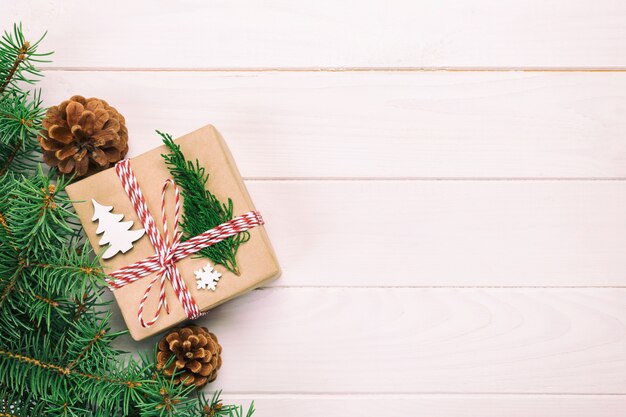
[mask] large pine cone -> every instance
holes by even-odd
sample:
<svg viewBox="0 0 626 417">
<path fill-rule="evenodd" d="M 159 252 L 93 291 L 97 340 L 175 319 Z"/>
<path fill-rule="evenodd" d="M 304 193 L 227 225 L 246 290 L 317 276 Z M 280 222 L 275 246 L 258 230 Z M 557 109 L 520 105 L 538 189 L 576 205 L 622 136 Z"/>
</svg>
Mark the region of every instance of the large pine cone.
<svg viewBox="0 0 626 417">
<path fill-rule="evenodd" d="M 174 376 L 175 383 L 182 383 L 186 386 L 194 385 L 199 388 L 216 379 L 218 371 L 222 365 L 221 354 L 222 349 L 215 335 L 207 330 L 207 328 L 193 325 L 179 329 L 175 329 L 163 337 L 158 343 L 157 362 L 157 370 L 162 372 L 168 377 Z"/>
<path fill-rule="evenodd" d="M 38 139 L 43 151 L 44 162 L 50 166 L 57 167 L 60 172 L 66 174 L 74 174 L 78 177 L 86 176 L 107 168 L 124 157 L 128 150 L 128 134 L 124 117 L 104 100 L 93 98 L 86 99 L 80 95 L 76 95 L 58 105 L 49 108 L 42 122 L 43 128 Z"/>
</svg>

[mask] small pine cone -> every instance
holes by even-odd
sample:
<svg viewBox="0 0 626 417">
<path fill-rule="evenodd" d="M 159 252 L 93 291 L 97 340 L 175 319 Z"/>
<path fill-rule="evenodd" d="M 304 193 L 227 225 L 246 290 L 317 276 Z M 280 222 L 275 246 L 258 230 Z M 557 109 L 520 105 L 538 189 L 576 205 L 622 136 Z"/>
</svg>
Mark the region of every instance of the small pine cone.
<svg viewBox="0 0 626 417">
<path fill-rule="evenodd" d="M 76 95 L 58 105 L 49 108 L 41 124 L 46 129 L 41 131 L 38 139 L 43 151 L 44 162 L 51 167 L 57 167 L 60 172 L 66 174 L 74 174 L 78 177 L 84 177 L 109 167 L 116 162 L 124 158 L 128 150 L 128 134 L 124 117 L 104 100 L 93 98 L 86 99 L 81 96 Z"/>
<path fill-rule="evenodd" d="M 192 325 L 179 329 L 174 329 L 163 337 L 158 344 L 156 369 L 169 377 L 174 376 L 174 383 L 182 383 L 186 386 L 194 385 L 199 388 L 216 379 L 218 371 L 222 365 L 221 354 L 222 349 L 215 335 L 207 330 L 207 328 Z"/>
</svg>

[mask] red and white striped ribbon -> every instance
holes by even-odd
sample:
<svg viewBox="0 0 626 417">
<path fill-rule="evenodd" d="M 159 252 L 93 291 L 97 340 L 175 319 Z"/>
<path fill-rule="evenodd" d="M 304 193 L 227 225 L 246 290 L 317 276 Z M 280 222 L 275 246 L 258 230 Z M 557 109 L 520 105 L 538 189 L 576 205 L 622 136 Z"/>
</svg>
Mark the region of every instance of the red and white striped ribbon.
<svg viewBox="0 0 626 417">
<path fill-rule="evenodd" d="M 180 213 L 180 192 L 176 183 L 171 179 L 166 180 L 163 185 L 161 196 L 161 209 L 164 237 L 160 233 L 148 208 L 146 202 L 130 165 L 130 161 L 126 159 L 116 163 L 116 171 L 127 194 L 155 249 L 155 254 L 133 264 L 129 265 L 109 274 L 108 284 L 113 289 L 122 287 L 153 273 L 157 272 L 148 285 L 140 301 L 138 311 L 138 319 L 143 327 L 149 327 L 157 321 L 163 307 L 169 315 L 169 309 L 165 293 L 165 283 L 168 279 L 188 318 L 194 319 L 200 315 L 200 311 L 195 301 L 191 296 L 188 289 L 175 263 L 205 248 L 237 234 L 264 223 L 260 213 L 253 211 L 246 213 L 190 239 L 181 243 L 182 232 L 178 231 L 178 225 Z M 169 184 L 173 185 L 175 196 L 175 224 L 173 236 L 170 243 L 170 236 L 168 232 L 165 198 L 167 188 Z M 143 318 L 144 305 L 156 281 L 160 281 L 159 299 L 156 312 L 151 320 L 145 322 Z"/>
</svg>

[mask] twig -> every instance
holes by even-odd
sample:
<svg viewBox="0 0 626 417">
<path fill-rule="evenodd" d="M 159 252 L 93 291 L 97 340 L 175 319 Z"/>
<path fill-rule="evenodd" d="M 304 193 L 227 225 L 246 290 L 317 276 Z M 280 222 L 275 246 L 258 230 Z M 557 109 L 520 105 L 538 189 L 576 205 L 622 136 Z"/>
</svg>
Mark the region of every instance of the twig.
<svg viewBox="0 0 626 417">
<path fill-rule="evenodd" d="M 22 62 L 26 59 L 26 53 L 30 47 L 30 43 L 26 40 L 20 48 L 19 53 L 5 80 L 0 88 L 0 95 L 4 92 L 7 86 L 9 85 Z"/>
<path fill-rule="evenodd" d="M 7 172 L 10 165 L 17 155 L 22 145 L 22 141 L 18 140 L 13 149 L 11 153 L 4 163 L 3 167 L 0 170 L 0 176 L 1 176 Z"/>
</svg>

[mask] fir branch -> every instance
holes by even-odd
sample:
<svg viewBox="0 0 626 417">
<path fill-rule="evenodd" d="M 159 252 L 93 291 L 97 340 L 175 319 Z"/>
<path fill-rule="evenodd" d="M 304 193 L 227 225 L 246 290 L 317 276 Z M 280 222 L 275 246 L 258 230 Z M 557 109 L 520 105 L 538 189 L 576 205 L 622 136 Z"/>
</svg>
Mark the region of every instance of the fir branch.
<svg viewBox="0 0 626 417">
<path fill-rule="evenodd" d="M 40 71 L 35 67 L 34 63 L 38 63 L 49 62 L 43 58 L 52 53 L 37 53 L 38 46 L 46 35 L 45 33 L 34 43 L 27 41 L 23 33 L 21 24 L 14 24 L 12 32 L 5 31 L 0 41 L 0 95 L 7 91 L 20 90 L 18 82 L 24 82 L 30 84 L 34 83 L 37 77 L 41 76 Z"/>
<path fill-rule="evenodd" d="M 56 371 L 58 374 L 66 375 L 72 372 L 68 369 L 55 364 L 45 363 L 35 358 L 20 354 L 3 350 L 0 349 L 0 355 L 11 359 L 31 365 L 39 367 L 43 369 Z"/>
<path fill-rule="evenodd" d="M 49 177 L 45 176 L 40 168 L 39 175 L 30 180 L 23 178 L 15 179 L 0 185 L 0 191 L 6 190 L 5 198 L 0 203 L 0 209 L 9 227 L 13 244 L 22 249 L 22 256 L 33 260 L 37 259 L 37 255 L 45 253 L 60 244 L 66 243 L 67 237 L 73 234 L 74 230 L 66 223 L 65 218 L 73 217 L 70 200 L 63 193 L 66 183 L 62 178 L 56 184 L 51 181 Z"/>
<path fill-rule="evenodd" d="M 23 271 L 23 267 L 22 267 L 10 278 L 9 282 L 4 288 L 1 294 L 0 295 L 0 306 L 1 308 L 2 304 L 13 290 L 14 289 L 17 282 L 19 276 L 22 272 Z"/>
<path fill-rule="evenodd" d="M 82 315 L 88 311 L 87 309 L 90 304 L 88 298 L 89 300 L 89 294 L 85 293 L 82 298 L 77 298 L 74 300 L 76 305 L 72 320 L 74 322 L 78 321 Z"/>
<path fill-rule="evenodd" d="M 20 65 L 23 63 L 26 58 L 26 54 L 30 48 L 30 44 L 28 41 L 24 41 L 18 49 L 18 54 L 15 59 L 14 64 L 10 68 L 6 76 L 4 81 L 0 87 L 0 95 L 4 92 L 6 88 L 12 81 Z"/>
<path fill-rule="evenodd" d="M 13 147 L 8 156 L 4 161 L 2 167 L 0 167 L 0 176 L 4 175 L 8 170 L 10 166 L 19 152 L 22 146 L 22 142 L 18 141 L 17 143 L 13 145 Z"/>
<path fill-rule="evenodd" d="M 40 159 L 41 152 L 37 137 L 41 127 L 41 123 L 45 110 L 42 106 L 41 95 L 37 90 L 32 96 L 29 92 L 18 92 L 14 91 L 0 97 L 0 172 L 4 173 L 10 170 L 14 173 L 32 173 Z"/>
<path fill-rule="evenodd" d="M 111 414 L 102 413 L 104 415 L 112 415 L 127 414 L 129 407 L 128 399 L 137 398 L 154 391 L 154 381 L 145 380 L 141 367 L 137 364 L 132 362 L 127 363 L 123 362 L 116 364 L 109 362 L 109 366 L 100 368 L 100 373 L 86 372 L 26 354 L 0 349 L 0 369 L 7 369 L 4 365 L 10 363 L 12 366 L 10 379 L 14 393 L 21 395 L 29 393 L 38 398 L 45 398 L 50 401 L 65 404 L 70 404 L 78 409 L 87 410 L 93 408 L 101 408 Z M 54 352 L 49 349 L 39 354 L 54 356 Z"/>
<path fill-rule="evenodd" d="M 106 333 L 105 329 L 101 329 L 88 341 L 86 345 L 79 353 L 67 366 L 69 369 L 73 369 L 76 364 L 90 351 L 99 340 L 103 338 Z"/>
<path fill-rule="evenodd" d="M 14 393 L 7 387 L 0 386 L 0 417 L 24 417 L 43 416 L 43 404 L 35 400 L 31 395 L 19 396 Z"/>
<path fill-rule="evenodd" d="M 182 190 L 181 194 L 183 198 L 183 210 L 182 221 L 180 225 L 184 235 L 184 240 L 189 239 L 232 219 L 233 215 L 233 203 L 229 197 L 227 204 L 221 203 L 217 197 L 207 189 L 209 174 L 205 172 L 205 168 L 200 166 L 199 162 L 187 161 L 180 148 L 172 139 L 171 135 L 157 131 L 171 153 L 162 155 L 168 167 L 173 178 Z M 197 253 L 210 259 L 216 264 L 220 264 L 233 273 L 240 275 L 236 260 L 236 254 L 240 245 L 248 241 L 250 237 L 249 232 L 243 232 L 203 249 Z"/>
<path fill-rule="evenodd" d="M 124 373 L 120 373 L 119 377 L 113 372 L 107 372 L 115 370 L 107 367 L 100 367 L 100 372 L 81 370 L 75 366 L 83 355 L 105 336 L 98 331 L 96 340 L 86 346 L 74 360 L 65 365 L 60 362 L 65 355 L 64 352 L 55 351 L 56 346 L 50 345 L 51 338 L 47 335 L 41 338 L 36 335 L 24 338 L 35 343 L 27 349 L 35 352 L 39 347 L 38 355 L 19 352 L 7 349 L 0 349 L 0 358 L 5 359 L 12 359 L 14 364 L 14 372 L 18 375 L 22 375 L 33 369 L 15 367 L 16 362 L 37 369 L 51 372 L 62 377 L 77 377 L 81 380 L 80 384 L 86 384 L 90 380 L 98 382 L 102 381 L 112 385 L 124 386 L 130 388 L 136 388 L 141 386 L 141 381 L 131 375 L 127 378 L 124 377 Z M 27 378 L 21 378 L 16 387 L 17 389 L 24 388 L 29 384 Z M 46 390 L 47 387 L 40 387 L 35 390 Z M 112 339 L 120 335 L 118 334 L 112 334 Z M 48 361 L 37 356 L 48 357 Z M 115 350 L 110 353 L 117 353 Z M 53 361 L 56 357 L 57 361 Z"/>
<path fill-rule="evenodd" d="M 6 32 L 0 40 L 0 176 L 8 171 L 10 167 L 12 171 L 30 172 L 35 165 L 37 160 L 35 156 L 39 149 L 36 138 L 44 112 L 38 91 L 31 95 L 22 88 L 22 84 L 32 84 L 41 76 L 41 72 L 35 67 L 35 63 L 47 62 L 43 58 L 51 53 L 38 53 L 37 49 L 45 34 L 40 39 L 33 43 L 26 40 L 20 25 L 14 24 L 12 33 Z"/>
<path fill-rule="evenodd" d="M 54 308 L 60 307 L 59 306 L 60 302 L 47 298 L 46 296 L 35 294 L 31 292 L 27 292 L 23 290 L 19 290 L 25 294 L 29 295 L 31 297 L 41 301 L 49 305 Z"/>
<path fill-rule="evenodd" d="M 8 233 L 8 225 L 4 216 L 1 212 L 0 215 L 0 224 L 4 230 Z"/>
<path fill-rule="evenodd" d="M 206 397 L 202 395 L 198 395 L 198 408 L 196 411 L 197 415 L 203 417 L 244 417 L 243 408 L 241 405 L 226 405 L 222 403 L 221 396 L 222 391 L 221 390 L 214 393 L 210 400 Z M 255 410 L 253 400 L 244 416 L 246 417 L 251 417 Z"/>
</svg>

